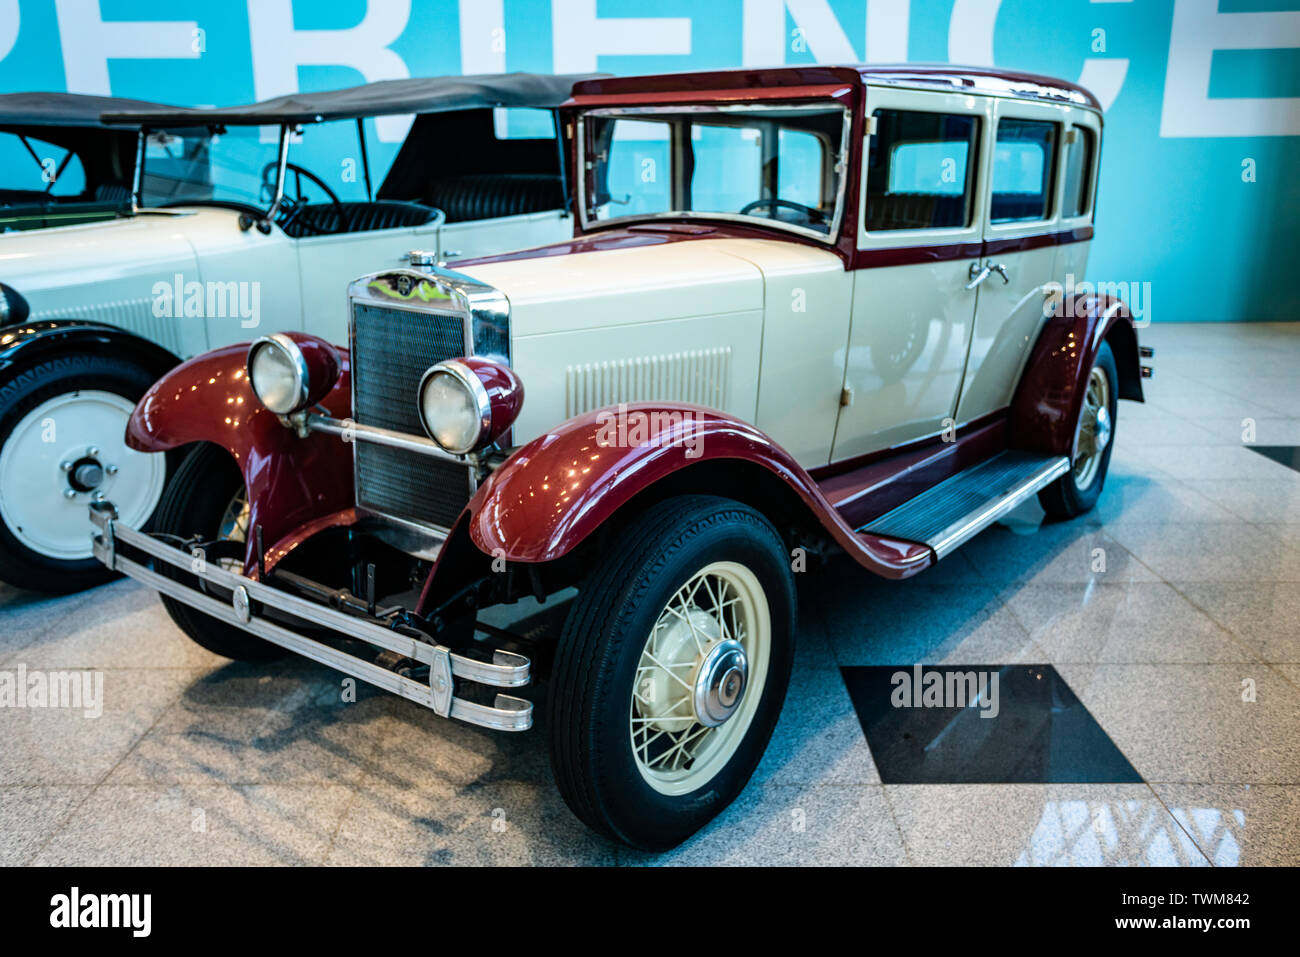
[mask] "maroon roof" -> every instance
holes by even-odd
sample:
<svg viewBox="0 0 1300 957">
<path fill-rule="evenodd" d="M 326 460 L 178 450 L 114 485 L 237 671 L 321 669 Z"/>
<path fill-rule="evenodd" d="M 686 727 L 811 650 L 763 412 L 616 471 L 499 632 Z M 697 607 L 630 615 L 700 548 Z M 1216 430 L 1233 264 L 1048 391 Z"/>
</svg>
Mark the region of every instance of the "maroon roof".
<svg viewBox="0 0 1300 957">
<path fill-rule="evenodd" d="M 1101 104 L 1088 90 L 1071 82 L 1035 74 L 988 67 L 970 67 L 940 64 L 892 64 L 888 65 L 798 66 L 673 73 L 644 76 L 603 77 L 579 82 L 573 88 L 573 103 L 580 105 L 588 98 L 609 98 L 627 95 L 680 95 L 684 93 L 714 94 L 764 89 L 797 87 L 808 89 L 840 84 L 906 86 L 1063 102 L 1100 111 Z"/>
</svg>

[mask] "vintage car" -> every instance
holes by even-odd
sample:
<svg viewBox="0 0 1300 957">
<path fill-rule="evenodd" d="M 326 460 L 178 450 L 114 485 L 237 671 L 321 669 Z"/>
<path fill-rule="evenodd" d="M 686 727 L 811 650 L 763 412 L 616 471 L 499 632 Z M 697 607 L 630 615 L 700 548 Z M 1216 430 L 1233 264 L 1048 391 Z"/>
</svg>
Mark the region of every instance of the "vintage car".
<svg viewBox="0 0 1300 957">
<path fill-rule="evenodd" d="M 0 239 L 0 477 L 0 581 L 50 592 L 80 589 L 110 577 L 92 555 L 84 521 L 85 502 L 107 495 L 133 524 L 148 526 L 175 458 L 136 455 L 121 442 L 128 414 L 149 385 L 183 358 L 251 337 L 264 317 L 274 317 L 276 330 L 306 330 L 336 342 L 344 339 L 348 321 L 339 279 L 403 262 L 412 244 L 469 256 L 500 252 L 572 236 L 554 116 L 576 77 L 513 74 L 392 80 L 343 90 L 297 94 L 243 107 L 185 111 L 136 101 L 51 94 L 19 94 L 0 98 L 0 129 L 18 130 L 5 156 L 20 181 L 1 194 L 0 216 L 9 230 Z M 417 114 L 400 146 L 376 142 L 366 123 L 400 123 L 406 114 Z"/>
<path fill-rule="evenodd" d="M 698 829 L 739 794 L 762 756 L 784 700 L 796 640 L 795 574 L 812 558 L 840 550 L 887 580 L 916 576 L 1035 493 L 1050 516 L 1069 519 L 1093 507 L 1105 484 L 1118 398 L 1142 400 L 1143 352 L 1126 305 L 1103 296 L 1066 294 L 1063 278 L 1084 273 L 1091 237 L 1103 116 L 1089 92 L 1049 78 L 961 68 L 794 67 L 580 82 L 561 114 L 573 178 L 575 237 L 525 252 L 378 271 L 351 284 L 347 343 L 289 331 L 205 354 L 168 373 L 138 404 L 128 428 L 130 446 L 160 455 L 189 449 L 149 536 L 122 519 L 110 500 L 91 506 L 97 557 L 159 591 L 178 626 L 207 649 L 242 660 L 290 649 L 456 719 L 499 730 L 529 729 L 534 705 L 517 690 L 542 677 L 554 779 L 573 812 L 599 832 L 640 848 L 670 848 Z M 560 634 L 504 628 L 492 607 L 527 597 L 570 602 Z"/>
</svg>

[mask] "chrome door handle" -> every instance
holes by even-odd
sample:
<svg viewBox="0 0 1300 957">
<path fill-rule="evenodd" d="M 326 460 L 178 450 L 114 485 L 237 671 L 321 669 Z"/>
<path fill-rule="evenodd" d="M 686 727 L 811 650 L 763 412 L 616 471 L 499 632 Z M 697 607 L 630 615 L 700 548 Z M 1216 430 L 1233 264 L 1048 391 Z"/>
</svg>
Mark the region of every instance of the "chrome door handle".
<svg viewBox="0 0 1300 957">
<path fill-rule="evenodd" d="M 985 265 L 981 268 L 978 263 L 972 263 L 969 270 L 968 275 L 970 281 L 963 287 L 967 290 L 973 290 L 981 284 L 988 278 L 992 271 L 990 265 Z"/>
<path fill-rule="evenodd" d="M 977 263 L 971 264 L 968 274 L 970 280 L 965 286 L 965 290 L 972 290 L 979 286 L 994 273 L 1000 274 L 1005 284 L 1009 284 L 1009 277 L 1005 265 L 989 262 L 981 266 Z"/>
</svg>

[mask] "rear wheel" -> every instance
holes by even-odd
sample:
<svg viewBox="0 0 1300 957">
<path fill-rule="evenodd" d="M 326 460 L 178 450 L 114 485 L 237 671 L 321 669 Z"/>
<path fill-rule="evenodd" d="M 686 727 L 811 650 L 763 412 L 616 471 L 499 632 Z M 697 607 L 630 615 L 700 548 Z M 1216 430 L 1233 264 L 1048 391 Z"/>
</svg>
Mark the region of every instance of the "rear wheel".
<svg viewBox="0 0 1300 957">
<path fill-rule="evenodd" d="M 584 822 L 605 835 L 640 848 L 659 851 L 679 844 L 725 808 L 743 789 L 764 752 L 784 700 L 792 659 L 795 594 L 784 545 L 768 521 L 746 506 L 717 497 L 687 496 L 660 503 L 626 529 L 604 554 L 610 556 L 585 582 L 571 610 L 559 645 L 547 707 L 552 767 L 563 798 Z"/>
<path fill-rule="evenodd" d="M 1117 367 L 1109 344 L 1104 341 L 1089 375 L 1075 431 L 1075 452 L 1070 471 L 1038 493 L 1040 502 L 1047 513 L 1055 518 L 1072 518 L 1089 510 L 1095 505 L 1103 489 L 1112 449 L 1117 407 Z"/>
<path fill-rule="evenodd" d="M 139 452 L 125 446 L 125 430 L 134 406 L 156 378 L 153 373 L 129 361 L 107 356 L 78 354 L 43 361 L 12 376 L 0 386 L 0 579 L 21 588 L 58 593 L 72 592 L 108 581 L 114 576 L 92 555 L 88 503 L 103 498 L 113 502 L 123 521 L 135 527 L 149 526 L 169 475 L 167 455 Z"/>
<path fill-rule="evenodd" d="M 179 467 L 158 508 L 156 527 L 158 532 L 182 541 L 195 539 L 232 547 L 202 557 L 238 574 L 242 569 L 242 544 L 248 540 L 248 506 L 243 478 L 237 465 L 226 451 L 213 445 L 203 445 L 191 452 Z M 225 622 L 218 620 L 166 595 L 161 599 L 170 617 L 192 640 L 213 653 L 236 660 L 265 660 L 277 657 L 284 653 L 280 647 Z M 161 573 L 178 581 L 194 585 L 195 577 L 168 565 Z"/>
</svg>

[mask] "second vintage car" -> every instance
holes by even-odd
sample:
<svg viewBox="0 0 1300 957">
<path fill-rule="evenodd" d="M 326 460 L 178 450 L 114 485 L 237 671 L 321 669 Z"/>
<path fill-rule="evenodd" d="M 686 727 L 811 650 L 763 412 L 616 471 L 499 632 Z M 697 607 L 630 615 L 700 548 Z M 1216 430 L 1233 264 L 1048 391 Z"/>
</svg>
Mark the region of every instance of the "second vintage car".
<svg viewBox="0 0 1300 957">
<path fill-rule="evenodd" d="M 389 80 L 346 89 L 300 93 L 243 106 L 185 110 L 137 101 L 51 93 L 0 95 L 0 168 L 10 175 L 0 194 L 0 490 L 0 581 L 44 591 L 72 591 L 110 577 L 92 555 L 82 519 L 87 501 L 110 496 L 132 521 L 147 524 L 158 503 L 172 460 L 137 455 L 121 443 L 127 415 L 150 384 L 184 358 L 255 335 L 263 320 L 338 340 L 348 324 L 338 279 L 403 261 L 412 244 L 449 254 L 482 256 L 571 236 L 554 108 L 567 99 L 575 76 L 517 74 Z M 415 115 L 399 147 L 379 142 L 375 133 Z"/>
<path fill-rule="evenodd" d="M 518 692 L 537 677 L 547 682 L 546 727 L 555 779 L 572 811 L 600 833 L 641 848 L 663 849 L 681 842 L 736 798 L 760 760 L 782 707 L 796 644 L 795 570 L 811 555 L 843 550 L 871 574 L 897 580 L 920 573 L 1034 494 L 1052 517 L 1069 518 L 1091 509 L 1105 485 L 1119 398 L 1142 400 L 1143 352 L 1125 304 L 1099 295 L 1065 295 L 1065 277 L 1084 273 L 1091 237 L 1103 116 L 1085 90 L 1050 78 L 963 68 L 790 68 L 582 81 L 562 111 L 577 229 L 573 240 L 515 254 L 375 272 L 351 284 L 349 342 L 334 343 L 292 331 L 204 354 L 169 373 L 139 403 L 128 426 L 128 444 L 143 453 L 189 452 L 161 504 L 156 536 L 122 522 L 110 501 L 91 507 L 97 557 L 158 590 L 179 627 L 204 647 L 233 658 L 259 658 L 289 648 L 458 720 L 512 732 L 531 727 L 533 704 Z M 576 589 L 559 636 L 511 633 L 485 619 L 483 609 L 528 597 L 565 600 Z"/>
</svg>

